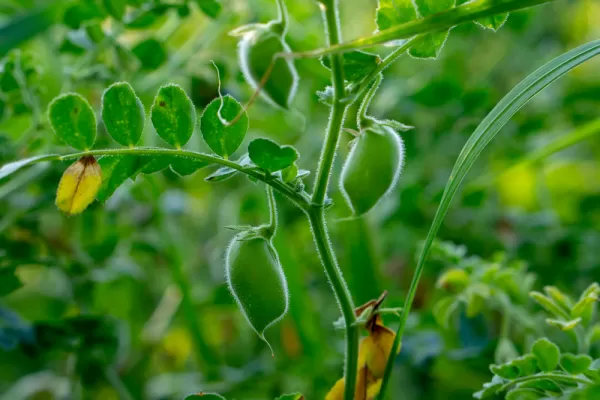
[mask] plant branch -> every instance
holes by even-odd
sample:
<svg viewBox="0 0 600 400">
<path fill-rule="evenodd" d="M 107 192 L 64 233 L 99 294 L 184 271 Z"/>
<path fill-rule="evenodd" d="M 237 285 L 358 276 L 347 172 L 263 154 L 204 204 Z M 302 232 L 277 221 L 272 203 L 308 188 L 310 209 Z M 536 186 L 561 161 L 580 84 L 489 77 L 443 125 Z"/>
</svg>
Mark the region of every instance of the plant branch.
<svg viewBox="0 0 600 400">
<path fill-rule="evenodd" d="M 42 158 L 36 162 L 44 161 L 76 159 L 87 155 L 100 156 L 134 155 L 143 156 L 176 156 L 204 161 L 229 167 L 250 176 L 271 186 L 280 192 L 291 200 L 303 210 L 307 208 L 310 200 L 306 194 L 297 192 L 291 187 L 278 180 L 272 179 L 261 171 L 254 168 L 247 168 L 233 161 L 224 159 L 217 156 L 188 150 L 146 147 L 137 147 L 135 148 L 103 149 L 69 154 L 60 156 L 55 155 Z"/>
<path fill-rule="evenodd" d="M 373 46 L 379 45 L 398 40 L 407 39 L 415 35 L 446 30 L 460 24 L 486 17 L 519 10 L 550 2 L 555 0 L 506 0 L 502 1 L 476 0 L 452 9 L 395 26 L 384 30 L 370 36 L 338 44 L 330 43 L 330 47 L 301 52 L 291 53 L 286 57 L 303 58 L 316 58 L 331 54 L 336 54 Z"/>
</svg>

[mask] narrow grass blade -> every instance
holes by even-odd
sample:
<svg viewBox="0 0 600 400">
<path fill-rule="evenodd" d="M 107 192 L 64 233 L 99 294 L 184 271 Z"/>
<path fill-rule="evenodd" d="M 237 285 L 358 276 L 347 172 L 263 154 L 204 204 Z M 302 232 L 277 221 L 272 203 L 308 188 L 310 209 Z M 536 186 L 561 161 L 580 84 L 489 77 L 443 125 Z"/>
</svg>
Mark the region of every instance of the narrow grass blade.
<svg viewBox="0 0 600 400">
<path fill-rule="evenodd" d="M 524 105 L 543 89 L 579 65 L 592 58 L 600 53 L 600 39 L 583 45 L 556 58 L 531 74 L 511 90 L 496 106 L 481 123 L 468 140 L 457 159 L 445 188 L 441 201 L 425 241 L 406 300 L 391 354 L 396 354 L 403 334 L 406 323 L 428 253 L 446 214 L 453 198 L 466 175 L 484 149 L 516 112 L 520 110 Z M 388 359 L 380 393 L 376 399 L 383 400 L 385 396 L 385 391 L 393 367 L 394 357 Z"/>
</svg>

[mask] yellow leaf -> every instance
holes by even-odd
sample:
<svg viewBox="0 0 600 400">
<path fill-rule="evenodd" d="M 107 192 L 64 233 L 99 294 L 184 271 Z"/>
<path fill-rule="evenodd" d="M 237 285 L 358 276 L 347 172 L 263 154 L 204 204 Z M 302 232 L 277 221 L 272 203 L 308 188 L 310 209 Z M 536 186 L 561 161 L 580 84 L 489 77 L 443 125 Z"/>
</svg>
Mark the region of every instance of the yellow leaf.
<svg viewBox="0 0 600 400">
<path fill-rule="evenodd" d="M 340 378 L 334 385 L 328 394 L 326 395 L 325 400 L 343 400 L 344 394 L 344 386 L 345 382 L 344 378 Z"/>
<path fill-rule="evenodd" d="M 59 183 L 56 198 L 56 205 L 62 211 L 70 215 L 78 214 L 85 210 L 93 201 L 100 188 L 102 181 L 102 176 L 101 169 L 93 156 L 85 156 L 68 167 L 64 173 Z"/>
<path fill-rule="evenodd" d="M 395 333 L 389 329 L 379 324 L 375 324 L 370 335 L 363 339 L 362 347 L 365 354 L 366 363 L 370 371 L 374 377 L 379 378 L 383 377 L 387 362 L 388 357 L 391 351 L 395 337 Z"/>
</svg>

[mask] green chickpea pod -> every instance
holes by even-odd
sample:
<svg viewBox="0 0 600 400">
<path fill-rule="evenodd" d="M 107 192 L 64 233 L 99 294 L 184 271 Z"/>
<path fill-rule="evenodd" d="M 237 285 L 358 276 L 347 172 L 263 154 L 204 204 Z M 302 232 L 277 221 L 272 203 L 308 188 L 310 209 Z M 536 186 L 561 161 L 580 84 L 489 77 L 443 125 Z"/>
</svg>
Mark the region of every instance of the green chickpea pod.
<svg viewBox="0 0 600 400">
<path fill-rule="evenodd" d="M 343 167 L 340 182 L 340 188 L 348 204 L 355 215 L 360 216 L 371 210 L 383 197 L 391 192 L 400 177 L 404 160 L 404 146 L 399 134 L 388 126 L 382 125 L 375 125 L 362 130 L 352 144 L 351 150 Z"/>
<path fill-rule="evenodd" d="M 235 300 L 246 319 L 262 340 L 269 344 L 264 335 L 266 330 L 281 319 L 287 313 L 289 301 L 287 282 L 276 250 L 272 243 L 272 237 L 275 231 L 276 221 L 275 203 L 271 189 L 268 189 L 271 213 L 271 220 L 270 224 L 252 228 L 245 228 L 232 239 L 227 250 L 225 264 L 225 273 L 228 286 Z"/>
<path fill-rule="evenodd" d="M 279 7 L 279 18 L 266 24 L 254 24 L 240 27 L 231 34 L 242 37 L 238 47 L 238 55 L 241 69 L 246 80 L 256 91 L 260 88 L 261 96 L 271 104 L 288 110 L 295 95 L 299 79 L 293 60 L 276 55 L 292 52 L 285 40 L 288 22 L 287 12 L 282 0 L 277 3 Z"/>
</svg>

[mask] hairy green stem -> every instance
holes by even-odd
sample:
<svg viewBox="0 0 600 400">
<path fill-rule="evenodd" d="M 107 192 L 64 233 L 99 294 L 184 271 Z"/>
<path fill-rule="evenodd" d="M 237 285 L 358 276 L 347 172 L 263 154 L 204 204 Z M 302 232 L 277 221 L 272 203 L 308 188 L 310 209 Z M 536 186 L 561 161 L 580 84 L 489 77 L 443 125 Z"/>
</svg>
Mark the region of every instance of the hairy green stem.
<svg viewBox="0 0 600 400">
<path fill-rule="evenodd" d="M 317 170 L 314 190 L 312 198 L 312 203 L 318 206 L 322 206 L 328 189 L 332 167 L 339 141 L 340 134 L 347 106 L 341 102 L 345 95 L 343 61 L 340 54 L 330 55 L 332 83 L 334 94 L 333 102 L 323 149 L 321 155 Z M 321 4 L 324 15 L 325 25 L 329 44 L 334 45 L 340 42 L 340 31 L 337 13 L 337 0 L 324 0 Z"/>
<path fill-rule="evenodd" d="M 345 378 L 344 395 L 344 400 L 353 400 L 356 386 L 357 374 L 359 332 L 355 323 L 356 319 L 352 298 L 342 273 L 338 266 L 334 251 L 330 242 L 325 221 L 324 204 L 329 184 L 334 159 L 337 151 L 340 134 L 348 105 L 342 102 L 345 95 L 345 83 L 342 58 L 340 54 L 330 55 L 331 69 L 331 77 L 334 95 L 322 153 L 317 168 L 316 178 L 310 208 L 307 212 L 314 240 L 328 279 L 331 284 L 345 322 L 346 338 L 346 349 L 344 374 Z M 325 29 L 329 46 L 337 45 L 341 39 L 337 0 L 321 0 L 320 4 L 323 14 Z"/>
<path fill-rule="evenodd" d="M 382 81 L 384 75 L 379 74 L 369 89 L 366 93 L 359 107 L 357 114 L 357 125 L 361 130 L 367 122 L 371 119 L 367 115 L 368 109 Z"/>
<path fill-rule="evenodd" d="M 273 187 L 266 185 L 266 189 L 269 209 L 269 219 L 268 228 L 270 236 L 274 236 L 277 225 L 277 210 L 276 201 L 274 196 Z"/>
<path fill-rule="evenodd" d="M 356 320 L 352 298 L 336 260 L 334 251 L 331 244 L 326 226 L 324 214 L 322 208 L 315 208 L 307 212 L 314 241 L 319 255 L 329 281 L 331 284 L 345 323 L 344 327 L 346 336 L 345 372 L 344 373 L 345 378 L 344 395 L 344 400 L 353 400 L 356 386 L 358 355 L 359 327 L 355 324 Z"/>
</svg>

